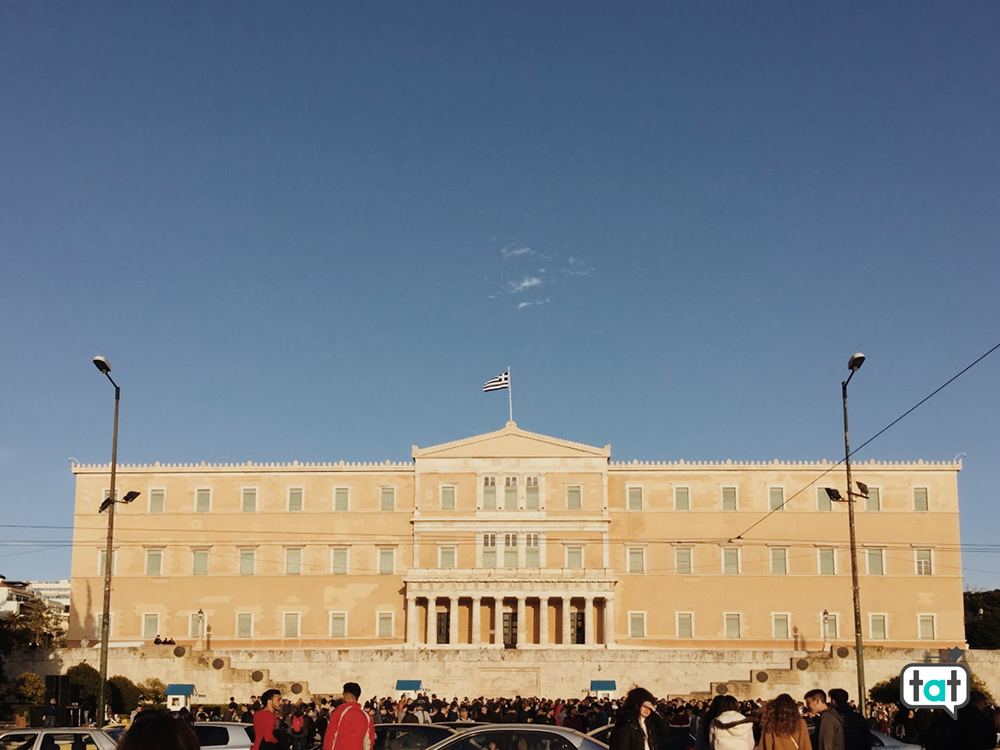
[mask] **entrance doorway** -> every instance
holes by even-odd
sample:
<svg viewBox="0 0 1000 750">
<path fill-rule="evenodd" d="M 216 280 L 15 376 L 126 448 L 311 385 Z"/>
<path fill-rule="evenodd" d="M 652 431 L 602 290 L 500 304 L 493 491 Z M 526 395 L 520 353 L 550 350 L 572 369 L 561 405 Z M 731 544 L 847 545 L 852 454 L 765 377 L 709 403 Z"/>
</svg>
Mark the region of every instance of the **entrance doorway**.
<svg viewBox="0 0 1000 750">
<path fill-rule="evenodd" d="M 503 615 L 503 639 L 504 647 L 512 649 L 516 648 L 517 640 L 517 629 L 518 625 L 516 612 L 505 612 Z"/>
<path fill-rule="evenodd" d="M 571 622 L 571 644 L 585 644 L 586 625 L 584 612 L 576 612 L 570 614 Z"/>
<path fill-rule="evenodd" d="M 450 643 L 450 617 L 448 612 L 438 612 L 436 625 L 437 641 L 438 644 L 446 644 Z"/>
</svg>

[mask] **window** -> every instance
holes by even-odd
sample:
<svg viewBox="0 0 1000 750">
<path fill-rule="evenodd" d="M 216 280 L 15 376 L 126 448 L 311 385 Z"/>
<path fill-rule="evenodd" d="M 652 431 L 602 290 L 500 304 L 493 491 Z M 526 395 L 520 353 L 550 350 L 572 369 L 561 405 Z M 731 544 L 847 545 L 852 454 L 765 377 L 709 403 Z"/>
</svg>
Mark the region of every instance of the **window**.
<svg viewBox="0 0 1000 750">
<path fill-rule="evenodd" d="M 817 510 L 823 512 L 831 512 L 833 508 L 832 500 L 824 487 L 816 487 L 816 498 Z"/>
<path fill-rule="evenodd" d="M 343 638 L 347 637 L 347 613 L 343 612 L 330 612 L 330 636 L 334 638 Z"/>
<path fill-rule="evenodd" d="M 331 573 L 334 575 L 346 575 L 348 572 L 348 548 L 343 547 L 331 549 Z"/>
<path fill-rule="evenodd" d="M 209 549 L 192 549 L 192 575 L 201 576 L 207 575 L 209 571 Z"/>
<path fill-rule="evenodd" d="M 504 503 L 504 509 L 509 510 L 516 510 L 518 506 L 518 489 L 516 476 L 505 476 Z"/>
<path fill-rule="evenodd" d="M 195 638 L 204 637 L 207 631 L 207 616 L 203 613 L 190 613 L 189 618 L 189 638 Z"/>
<path fill-rule="evenodd" d="M 787 549 L 783 548 L 772 548 L 770 551 L 770 569 L 771 575 L 787 575 L 788 571 L 787 562 Z"/>
<path fill-rule="evenodd" d="M 789 614 L 785 613 L 772 613 L 772 634 L 775 639 L 786 640 L 790 638 Z"/>
<path fill-rule="evenodd" d="M 583 548 L 578 546 L 574 546 L 570 547 L 566 547 L 566 567 L 572 569 L 579 569 L 583 568 Z"/>
<path fill-rule="evenodd" d="M 98 565 L 97 570 L 99 575 L 103 577 L 106 573 L 106 548 L 98 549 Z M 112 574 L 116 573 L 117 550 L 112 550 L 111 562 Z"/>
<path fill-rule="evenodd" d="M 298 513 L 303 511 L 304 507 L 303 496 L 304 498 L 304 490 L 300 487 L 289 487 L 287 494 L 287 506 L 288 512 Z"/>
<path fill-rule="evenodd" d="M 297 612 L 285 612 L 283 618 L 283 638 L 300 638 L 300 614 Z"/>
<path fill-rule="evenodd" d="M 838 615 L 834 613 L 827 613 L 822 616 L 823 620 L 823 628 L 824 638 L 834 640 L 838 638 L 839 626 Z"/>
<path fill-rule="evenodd" d="M 249 638 L 253 637 L 253 613 L 237 613 L 236 618 L 236 637 L 241 638 Z"/>
<path fill-rule="evenodd" d="M 255 562 L 256 548 L 243 548 L 239 550 L 239 575 L 254 575 L 255 571 Z"/>
<path fill-rule="evenodd" d="M 870 625 L 869 632 L 869 638 L 872 640 L 887 640 L 887 616 L 884 614 L 869 614 L 869 621 Z"/>
<path fill-rule="evenodd" d="M 582 488 L 579 486 L 568 486 L 566 489 L 566 507 L 570 510 L 580 510 L 582 507 Z"/>
<path fill-rule="evenodd" d="M 160 633 L 159 624 L 159 614 L 143 614 L 142 638 L 147 639 L 153 639 Z"/>
<path fill-rule="evenodd" d="M 725 637 L 735 639 L 741 638 L 741 615 L 739 614 L 728 613 L 724 615 Z"/>
<path fill-rule="evenodd" d="M 536 510 L 540 508 L 540 500 L 539 477 L 535 476 L 528 476 L 525 481 L 526 487 L 525 509 Z"/>
<path fill-rule="evenodd" d="M 688 547 L 679 547 L 675 549 L 675 573 L 680 574 L 688 575 L 692 574 L 692 548 Z"/>
<path fill-rule="evenodd" d="M 211 511 L 211 489 L 197 489 L 195 492 L 195 511 L 199 513 L 207 513 Z"/>
<path fill-rule="evenodd" d="M 518 538 L 516 533 L 506 533 L 504 536 L 504 567 L 518 567 Z"/>
<path fill-rule="evenodd" d="M 485 476 L 483 479 L 483 509 L 495 510 L 497 506 L 496 485 L 496 477 L 492 476 Z"/>
<path fill-rule="evenodd" d="M 390 512 L 395 510 L 395 487 L 380 487 L 380 510 L 384 512 Z"/>
<path fill-rule="evenodd" d="M 390 575 L 394 573 L 394 568 L 395 548 L 379 548 L 378 553 L 378 573 L 382 575 Z"/>
<path fill-rule="evenodd" d="M 737 511 L 737 487 L 721 487 L 722 501 L 722 511 Z"/>
<path fill-rule="evenodd" d="M 629 612 L 629 638 L 644 638 L 646 633 L 645 622 L 646 612 Z"/>
<path fill-rule="evenodd" d="M 723 565 L 723 573 L 727 575 L 738 575 L 740 572 L 740 552 L 739 548 L 724 548 L 722 551 Z"/>
<path fill-rule="evenodd" d="M 865 511 L 870 512 L 877 512 L 881 511 L 880 490 L 878 487 L 869 486 L 868 491 L 868 496 L 865 500 Z"/>
<path fill-rule="evenodd" d="M 485 533 L 483 539 L 482 566 L 488 568 L 497 567 L 496 533 Z"/>
<path fill-rule="evenodd" d="M 285 575 L 302 575 L 302 548 L 289 548 L 285 550 Z"/>
<path fill-rule="evenodd" d="M 645 548 L 628 548 L 628 572 L 631 574 L 643 574 L 645 571 L 644 556 Z"/>
<path fill-rule="evenodd" d="M 676 615 L 677 637 L 682 638 L 691 638 L 694 636 L 693 621 L 694 617 L 693 613 L 687 612 L 678 612 Z"/>
<path fill-rule="evenodd" d="M 456 568 L 456 548 L 452 546 L 447 547 L 439 547 L 439 568 Z"/>
<path fill-rule="evenodd" d="M 536 568 L 540 568 L 540 554 L 539 533 L 527 533 L 525 536 L 526 543 L 525 554 L 525 567 Z"/>
<path fill-rule="evenodd" d="M 336 487 L 334 490 L 334 512 L 347 512 L 349 509 L 349 500 L 350 490 L 346 487 Z"/>
<path fill-rule="evenodd" d="M 690 510 L 690 488 L 686 487 L 674 487 L 674 509 L 678 511 L 685 511 Z"/>
<path fill-rule="evenodd" d="M 818 551 L 819 574 L 829 576 L 836 575 L 836 563 L 835 550 L 832 548 L 820 548 Z"/>
<path fill-rule="evenodd" d="M 146 549 L 146 555 L 145 574 L 149 576 L 158 576 L 162 575 L 163 549 Z"/>
<path fill-rule="evenodd" d="M 95 628 L 94 637 L 98 639 L 102 638 L 103 612 L 99 612 L 94 615 Z M 109 637 L 113 635 L 114 627 L 114 614 L 113 612 L 109 614 L 108 622 L 109 626 Z"/>
<path fill-rule="evenodd" d="M 935 637 L 935 615 L 918 615 L 918 637 L 922 640 L 933 640 Z"/>
<path fill-rule="evenodd" d="M 165 504 L 165 490 L 161 489 L 151 489 L 149 492 L 149 499 L 148 512 L 152 514 L 163 513 Z"/>
<path fill-rule="evenodd" d="M 643 487 L 628 487 L 627 492 L 627 509 L 630 511 L 641 511 L 643 508 Z"/>
<path fill-rule="evenodd" d="M 925 487 L 915 487 L 913 490 L 913 501 L 914 511 L 918 511 L 923 512 L 928 511 L 929 507 L 928 500 L 928 489 Z"/>
<path fill-rule="evenodd" d="M 932 575 L 932 551 L 929 549 L 915 549 L 916 575 L 921 576 L 928 576 Z"/>
<path fill-rule="evenodd" d="M 456 488 L 452 485 L 442 485 L 440 488 L 440 506 L 441 510 L 455 510 L 456 504 Z"/>
<path fill-rule="evenodd" d="M 769 510 L 784 510 L 784 487 L 769 487 Z"/>
<path fill-rule="evenodd" d="M 394 617 L 392 612 L 381 612 L 377 614 L 377 636 L 383 638 L 391 638 L 393 635 L 393 621 Z"/>
<path fill-rule="evenodd" d="M 868 575 L 872 575 L 879 576 L 884 575 L 884 550 L 880 549 L 869 549 L 866 551 L 867 563 L 867 569 Z"/>
<path fill-rule="evenodd" d="M 242 504 L 241 506 L 242 512 L 247 512 L 252 513 L 257 511 L 257 488 L 242 488 Z"/>
</svg>

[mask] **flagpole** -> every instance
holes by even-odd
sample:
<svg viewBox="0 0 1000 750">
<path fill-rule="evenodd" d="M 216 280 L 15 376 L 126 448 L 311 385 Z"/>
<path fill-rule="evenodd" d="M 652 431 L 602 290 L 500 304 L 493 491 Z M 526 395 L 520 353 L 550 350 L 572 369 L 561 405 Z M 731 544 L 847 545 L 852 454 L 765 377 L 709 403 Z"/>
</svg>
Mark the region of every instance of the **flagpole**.
<svg viewBox="0 0 1000 750">
<path fill-rule="evenodd" d="M 507 372 L 508 387 L 509 405 L 509 421 L 513 423 L 512 400 L 512 385 L 510 375 L 510 368 L 508 365 Z"/>
</svg>

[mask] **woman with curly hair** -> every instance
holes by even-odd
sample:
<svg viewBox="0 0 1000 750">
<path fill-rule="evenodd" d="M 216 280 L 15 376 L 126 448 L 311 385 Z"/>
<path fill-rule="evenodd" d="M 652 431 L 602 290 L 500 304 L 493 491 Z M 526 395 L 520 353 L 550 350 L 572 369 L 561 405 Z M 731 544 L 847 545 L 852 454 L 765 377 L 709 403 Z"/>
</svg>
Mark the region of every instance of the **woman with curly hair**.
<svg viewBox="0 0 1000 750">
<path fill-rule="evenodd" d="M 760 742 L 758 746 L 760 750 L 811 750 L 811 743 L 807 726 L 795 701 L 790 695 L 784 693 L 765 704 L 761 713 L 761 731 Z"/>
<path fill-rule="evenodd" d="M 656 712 L 656 699 L 648 690 L 636 686 L 628 693 L 616 719 L 615 727 L 612 731 L 609 744 L 611 750 L 659 750 L 659 718 Z"/>
</svg>

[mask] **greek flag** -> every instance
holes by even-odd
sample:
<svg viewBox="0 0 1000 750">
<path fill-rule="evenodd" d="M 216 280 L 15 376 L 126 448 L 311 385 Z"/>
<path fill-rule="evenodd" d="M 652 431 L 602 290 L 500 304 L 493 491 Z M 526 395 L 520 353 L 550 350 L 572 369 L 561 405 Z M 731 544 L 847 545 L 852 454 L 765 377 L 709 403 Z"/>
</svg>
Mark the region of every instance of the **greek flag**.
<svg viewBox="0 0 1000 750">
<path fill-rule="evenodd" d="M 509 374 L 509 370 L 484 383 L 483 388 L 483 392 L 506 389 L 509 389 L 510 385 Z"/>
</svg>

